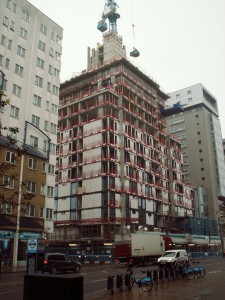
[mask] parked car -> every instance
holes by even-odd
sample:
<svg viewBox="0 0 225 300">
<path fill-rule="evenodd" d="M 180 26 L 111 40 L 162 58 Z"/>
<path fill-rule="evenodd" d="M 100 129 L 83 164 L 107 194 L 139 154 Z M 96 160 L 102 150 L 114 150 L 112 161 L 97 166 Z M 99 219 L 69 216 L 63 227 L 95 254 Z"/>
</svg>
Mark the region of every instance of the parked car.
<svg viewBox="0 0 225 300">
<path fill-rule="evenodd" d="M 186 251 L 187 250 L 180 249 L 182 250 L 169 250 L 164 253 L 158 260 L 158 264 L 161 265 L 175 264 L 178 263 L 182 262 L 184 263 L 188 261 L 188 255 Z"/>
<path fill-rule="evenodd" d="M 61 253 L 49 253 L 45 255 L 44 266 L 44 271 L 47 272 L 51 272 L 49 273 L 54 274 L 59 271 L 66 273 L 65 272 L 67 271 L 80 272 L 81 268 L 81 263 L 77 261 L 75 261 L 69 256 L 65 254 Z"/>
</svg>

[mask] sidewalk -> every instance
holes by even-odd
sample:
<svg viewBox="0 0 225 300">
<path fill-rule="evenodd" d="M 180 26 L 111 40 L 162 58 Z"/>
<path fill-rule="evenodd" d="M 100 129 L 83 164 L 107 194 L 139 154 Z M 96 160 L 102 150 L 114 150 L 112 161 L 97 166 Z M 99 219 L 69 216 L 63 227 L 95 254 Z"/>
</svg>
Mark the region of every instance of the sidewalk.
<svg viewBox="0 0 225 300">
<path fill-rule="evenodd" d="M 27 269 L 27 267 L 25 266 L 19 266 L 15 268 L 14 268 L 11 266 L 2 266 L 1 271 L 3 273 L 9 273 L 13 272 L 18 273 L 26 273 Z"/>
<path fill-rule="evenodd" d="M 176 299 L 183 300 L 200 300 L 204 299 L 211 300 L 225 300 L 225 268 L 221 271 L 213 272 L 206 273 L 206 277 L 202 278 L 190 280 L 181 279 L 175 280 L 170 279 L 169 281 L 166 280 L 157 284 L 155 283 L 151 292 L 145 292 L 135 286 L 131 291 L 120 291 L 114 287 L 114 293 L 110 295 L 110 292 L 105 290 L 101 294 L 91 295 L 84 295 L 84 300 L 128 300 L 147 299 L 151 298 L 153 300 L 172 300 Z"/>
</svg>

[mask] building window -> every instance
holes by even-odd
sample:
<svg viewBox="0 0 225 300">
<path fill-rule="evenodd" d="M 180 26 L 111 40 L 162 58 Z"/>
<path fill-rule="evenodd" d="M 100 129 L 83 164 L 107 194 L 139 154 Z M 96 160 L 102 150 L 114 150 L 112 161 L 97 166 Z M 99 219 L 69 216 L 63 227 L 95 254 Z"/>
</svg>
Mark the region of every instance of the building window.
<svg viewBox="0 0 225 300">
<path fill-rule="evenodd" d="M 172 128 L 170 129 L 170 133 L 173 133 L 185 130 L 185 124 L 184 126 L 176 127 L 177 128 Z"/>
<path fill-rule="evenodd" d="M 53 94 L 57 96 L 59 95 L 59 88 L 57 86 L 53 85 Z"/>
<path fill-rule="evenodd" d="M 26 211 L 25 214 L 27 216 L 34 217 L 35 215 L 35 209 L 34 205 L 30 205 L 26 207 Z"/>
<path fill-rule="evenodd" d="M 58 113 L 58 106 L 54 104 L 52 104 L 51 112 L 57 115 Z"/>
<path fill-rule="evenodd" d="M 31 123 L 37 127 L 39 127 L 40 123 L 40 117 L 33 115 L 32 116 Z"/>
<path fill-rule="evenodd" d="M 201 171 L 204 171 L 204 168 L 201 168 Z"/>
<path fill-rule="evenodd" d="M 39 216 L 40 218 L 44 218 L 44 208 L 40 208 L 39 211 Z"/>
<path fill-rule="evenodd" d="M 43 183 L 40 188 L 40 195 L 44 196 L 45 194 L 45 186 Z"/>
<path fill-rule="evenodd" d="M 50 48 L 49 50 L 49 54 L 52 58 L 54 56 L 54 52 L 53 48 Z"/>
<path fill-rule="evenodd" d="M 7 0 L 6 6 L 9 10 L 10 8 L 11 10 L 12 0 Z"/>
<path fill-rule="evenodd" d="M 35 75 L 35 84 L 39 86 L 40 87 L 42 87 L 43 83 L 43 78 L 42 78 L 37 75 Z"/>
<path fill-rule="evenodd" d="M 0 66 L 3 66 L 4 60 L 4 59 L 3 55 L 0 55 Z"/>
<path fill-rule="evenodd" d="M 176 97 L 176 99 L 179 99 L 180 98 L 180 94 L 177 94 Z"/>
<path fill-rule="evenodd" d="M 1 39 L 0 42 L 4 47 L 6 42 L 6 37 L 3 35 L 1 35 Z"/>
<path fill-rule="evenodd" d="M 41 24 L 40 27 L 40 32 L 41 32 L 46 35 L 47 35 L 47 27 L 45 25 Z"/>
<path fill-rule="evenodd" d="M 51 34 L 51 38 L 54 42 L 55 40 L 55 33 L 53 31 Z"/>
<path fill-rule="evenodd" d="M 61 54 L 56 51 L 55 54 L 55 58 L 57 61 L 61 61 Z"/>
<path fill-rule="evenodd" d="M 7 57 L 5 63 L 5 68 L 8 69 L 9 69 L 9 67 L 10 61 Z"/>
<path fill-rule="evenodd" d="M 12 50 L 12 40 L 9 39 L 8 42 L 8 49 L 11 50 Z"/>
<path fill-rule="evenodd" d="M 23 67 L 17 64 L 15 64 L 15 73 L 20 76 L 23 77 L 24 69 Z"/>
<path fill-rule="evenodd" d="M 48 151 L 48 141 L 44 140 L 46 141 L 43 141 L 43 149 L 44 151 Z"/>
<path fill-rule="evenodd" d="M 41 107 L 41 97 L 37 95 L 34 95 L 33 100 L 33 104 L 37 106 Z"/>
<path fill-rule="evenodd" d="M 12 11 L 15 13 L 16 13 L 17 7 L 18 6 L 14 3 L 13 2 L 13 7 Z"/>
<path fill-rule="evenodd" d="M 60 77 L 60 71 L 58 69 L 54 68 L 54 76 L 58 78 Z"/>
<path fill-rule="evenodd" d="M 54 197 L 54 187 L 48 186 L 47 187 L 47 196 L 50 197 Z"/>
<path fill-rule="evenodd" d="M 21 27 L 20 26 L 20 31 L 19 35 L 25 39 L 29 38 L 28 37 L 28 31 L 25 29 Z"/>
<path fill-rule="evenodd" d="M 50 132 L 54 134 L 57 134 L 57 125 L 53 123 L 51 123 L 50 128 Z"/>
<path fill-rule="evenodd" d="M 4 203 L 3 202 L 0 206 L 0 209 L 2 213 L 7 214 L 11 214 L 12 212 L 12 204 Z"/>
<path fill-rule="evenodd" d="M 20 97 L 21 97 L 21 93 L 22 89 L 21 87 L 15 84 L 13 84 L 13 89 L 12 93 L 17 96 Z"/>
<path fill-rule="evenodd" d="M 48 111 L 50 111 L 50 103 L 47 99 L 46 101 L 46 105 L 45 109 Z"/>
<path fill-rule="evenodd" d="M 199 149 L 199 153 L 202 153 L 202 149 Z"/>
<path fill-rule="evenodd" d="M 9 21 L 8 17 L 4 16 L 3 21 L 3 26 L 4 24 L 7 28 L 9 25 Z"/>
<path fill-rule="evenodd" d="M 56 145 L 52 143 L 50 143 L 50 153 L 55 154 L 56 152 Z"/>
<path fill-rule="evenodd" d="M 38 146 L 38 138 L 34 136 L 31 135 L 30 138 L 30 145 L 37 148 Z"/>
<path fill-rule="evenodd" d="M 37 66 L 42 69 L 44 69 L 44 60 L 40 59 L 42 58 L 37 57 Z"/>
<path fill-rule="evenodd" d="M 53 217 L 53 209 L 51 209 L 47 208 L 46 211 L 46 219 L 52 219 Z"/>
<path fill-rule="evenodd" d="M 16 107 L 11 105 L 10 108 L 10 116 L 15 118 L 19 118 L 19 108 Z"/>
<path fill-rule="evenodd" d="M 3 184 L 4 188 L 11 189 L 15 188 L 14 187 L 14 176 L 10 175 L 12 176 L 3 176 Z"/>
<path fill-rule="evenodd" d="M 22 57 L 25 58 L 25 52 L 26 50 L 22 47 L 19 45 L 18 44 L 17 50 L 17 54 Z"/>
<path fill-rule="evenodd" d="M 200 116 L 197 114 L 194 116 L 197 118 Z"/>
<path fill-rule="evenodd" d="M 42 172 L 45 173 L 46 173 L 46 163 L 44 161 L 42 164 Z"/>
<path fill-rule="evenodd" d="M 26 184 L 26 191 L 30 193 L 36 194 L 36 183 L 31 181 L 27 181 Z"/>
<path fill-rule="evenodd" d="M 48 68 L 48 73 L 52 75 L 53 66 L 51 65 L 49 65 Z"/>
<path fill-rule="evenodd" d="M 27 22 L 31 21 L 30 20 L 30 16 L 26 11 L 22 10 L 22 16 L 21 14 L 22 19 L 23 19 Z"/>
<path fill-rule="evenodd" d="M 191 94 L 191 90 L 188 90 L 187 93 L 189 96 Z"/>
<path fill-rule="evenodd" d="M 202 177 L 202 181 L 205 181 L 205 177 Z"/>
<path fill-rule="evenodd" d="M 62 43 L 62 38 L 58 36 L 56 36 L 56 41 L 60 46 Z"/>
<path fill-rule="evenodd" d="M 37 170 L 37 160 L 32 158 L 28 158 L 28 168 L 33 170 Z"/>
<path fill-rule="evenodd" d="M 201 140 L 200 141 L 199 139 L 198 144 L 201 144 Z"/>
<path fill-rule="evenodd" d="M 49 123 L 46 119 L 45 121 L 44 128 L 45 131 L 49 131 Z"/>
<path fill-rule="evenodd" d="M 47 82 L 47 91 L 50 92 L 51 92 L 51 83 L 49 82 Z"/>
<path fill-rule="evenodd" d="M 46 44 L 43 42 L 39 40 L 38 48 L 44 52 L 45 52 L 46 48 Z"/>
<path fill-rule="evenodd" d="M 55 166 L 51 164 L 49 164 L 48 169 L 48 174 L 55 175 Z"/>
<path fill-rule="evenodd" d="M 16 163 L 16 154 L 14 152 L 6 151 L 6 154 L 5 161 L 9 163 L 14 164 Z"/>
<path fill-rule="evenodd" d="M 11 21 L 10 28 L 10 30 L 14 31 L 15 29 L 15 22 L 13 21 Z"/>
</svg>

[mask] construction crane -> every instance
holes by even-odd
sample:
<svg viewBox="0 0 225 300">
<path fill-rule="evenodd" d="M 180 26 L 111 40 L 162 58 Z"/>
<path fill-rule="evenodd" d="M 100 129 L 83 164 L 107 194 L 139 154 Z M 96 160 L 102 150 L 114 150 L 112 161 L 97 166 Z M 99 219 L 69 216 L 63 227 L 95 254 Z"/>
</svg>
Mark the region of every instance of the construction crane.
<svg viewBox="0 0 225 300">
<path fill-rule="evenodd" d="M 97 28 L 99 31 L 104 32 L 108 29 L 108 26 L 106 21 L 108 18 L 109 24 L 109 31 L 111 32 L 113 31 L 117 33 L 117 19 L 121 17 L 120 16 L 117 12 L 116 13 L 118 5 L 117 4 L 114 0 L 105 0 L 105 4 L 103 13 L 102 14 L 102 20 L 99 21 L 97 27 Z M 130 56 L 134 57 L 138 57 L 140 54 L 138 50 L 134 47 L 133 46 L 133 50 L 130 52 Z M 134 27 L 134 23 L 133 25 L 133 34 L 134 42 L 135 44 Z"/>
<path fill-rule="evenodd" d="M 117 33 L 117 19 L 121 17 L 120 16 L 116 11 L 118 6 L 116 2 L 113 0 L 106 0 L 103 13 L 102 16 L 102 20 L 98 22 L 97 29 L 101 31 L 101 32 L 105 32 L 108 28 L 106 21 L 107 18 L 109 21 L 109 27 L 110 25 L 109 31 L 116 31 Z"/>
</svg>

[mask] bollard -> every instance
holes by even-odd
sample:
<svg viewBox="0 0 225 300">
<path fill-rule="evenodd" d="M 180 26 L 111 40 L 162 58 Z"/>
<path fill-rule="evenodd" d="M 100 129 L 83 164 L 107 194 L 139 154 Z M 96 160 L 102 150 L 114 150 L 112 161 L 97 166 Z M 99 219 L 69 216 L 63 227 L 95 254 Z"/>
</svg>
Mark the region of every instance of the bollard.
<svg viewBox="0 0 225 300">
<path fill-rule="evenodd" d="M 116 280 L 116 288 L 122 288 L 123 282 L 123 276 L 121 275 L 117 275 Z"/>
<path fill-rule="evenodd" d="M 175 279 L 175 275 L 174 268 L 172 265 L 169 269 L 170 277 L 171 278 Z"/>
<path fill-rule="evenodd" d="M 158 282 L 158 271 L 157 270 L 153 270 L 153 282 L 154 280 L 157 284 Z"/>
<path fill-rule="evenodd" d="M 169 269 L 167 268 L 165 268 L 165 274 L 164 275 L 166 280 L 167 278 L 169 281 Z"/>
<path fill-rule="evenodd" d="M 164 280 L 164 269 L 160 268 L 159 271 L 159 278 L 160 280 Z"/>
<path fill-rule="evenodd" d="M 129 274 L 125 274 L 125 285 L 127 288 L 130 284 L 130 278 Z"/>
<path fill-rule="evenodd" d="M 107 285 L 107 290 L 109 290 L 112 295 L 113 293 L 114 284 L 113 279 L 115 277 L 111 276 L 108 276 Z"/>
</svg>

